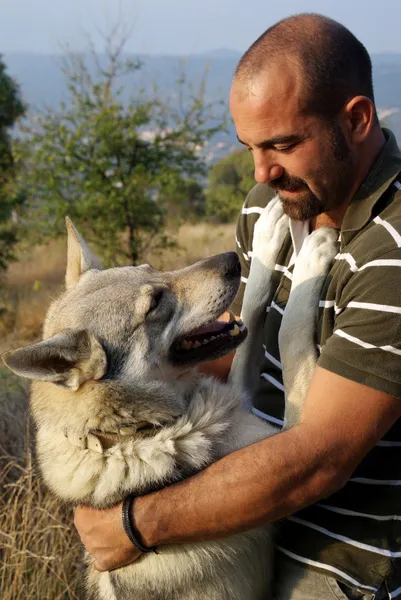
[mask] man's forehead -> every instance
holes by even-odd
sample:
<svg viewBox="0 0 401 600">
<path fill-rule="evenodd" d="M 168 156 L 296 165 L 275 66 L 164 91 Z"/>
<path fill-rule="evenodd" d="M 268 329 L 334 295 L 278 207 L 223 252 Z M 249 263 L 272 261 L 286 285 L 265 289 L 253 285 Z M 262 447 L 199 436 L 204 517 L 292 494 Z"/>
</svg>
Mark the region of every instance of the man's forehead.
<svg viewBox="0 0 401 600">
<path fill-rule="evenodd" d="M 274 60 L 271 64 L 267 64 L 257 72 L 236 76 L 233 81 L 231 91 L 234 96 L 244 99 L 248 97 L 259 98 L 273 98 L 283 94 L 289 96 L 300 95 L 302 91 L 302 70 L 297 63 L 290 60 Z"/>
<path fill-rule="evenodd" d="M 268 139 L 274 139 L 303 134 L 307 125 L 306 118 L 301 113 L 297 104 L 292 101 L 281 103 L 271 102 L 268 100 L 262 100 L 257 102 L 250 100 L 231 105 L 231 110 L 234 122 L 236 127 L 238 138 L 243 142 L 250 145 L 255 145 Z"/>
</svg>

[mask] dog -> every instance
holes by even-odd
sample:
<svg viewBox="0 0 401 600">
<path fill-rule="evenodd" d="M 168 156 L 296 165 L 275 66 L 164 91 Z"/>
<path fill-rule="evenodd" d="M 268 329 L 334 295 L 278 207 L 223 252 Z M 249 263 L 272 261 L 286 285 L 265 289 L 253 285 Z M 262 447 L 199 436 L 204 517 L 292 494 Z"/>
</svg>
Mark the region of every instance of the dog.
<svg viewBox="0 0 401 600">
<path fill-rule="evenodd" d="M 67 220 L 68 238 L 66 289 L 50 306 L 44 324 L 43 341 L 5 354 L 2 359 L 12 371 L 33 381 L 30 404 L 36 427 L 36 453 L 43 480 L 59 499 L 73 505 L 84 504 L 99 508 L 107 508 L 120 502 L 129 494 L 146 494 L 197 472 L 227 454 L 277 433 L 277 429 L 250 413 L 247 408 L 249 401 L 233 375 L 227 384 L 198 374 L 197 364 L 218 358 L 237 348 L 247 337 L 247 328 L 236 318 L 225 324 L 217 319 L 229 308 L 237 293 L 241 274 L 237 255 L 233 252 L 218 255 L 177 271 L 160 273 L 148 265 L 103 269 L 71 222 Z M 144 554 L 135 563 L 112 572 L 97 573 L 87 555 L 86 594 L 92 600 L 267 600 L 271 583 L 272 545 L 271 526 L 267 525 L 217 541 L 164 546 L 159 555 Z M 270 207 L 270 226 L 277 225 L 277 216 Z M 266 268 L 271 270 L 275 249 L 265 261 Z M 329 262 L 320 260 L 317 271 L 325 271 Z M 243 345 L 242 356 L 246 356 L 249 343 Z M 240 346 L 236 359 L 238 365 L 241 359 Z"/>
</svg>

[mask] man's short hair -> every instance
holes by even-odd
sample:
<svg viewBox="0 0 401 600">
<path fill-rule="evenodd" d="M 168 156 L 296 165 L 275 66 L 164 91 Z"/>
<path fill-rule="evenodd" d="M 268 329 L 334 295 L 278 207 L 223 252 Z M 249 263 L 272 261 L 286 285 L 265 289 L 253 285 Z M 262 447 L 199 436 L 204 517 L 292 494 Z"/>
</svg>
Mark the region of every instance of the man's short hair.
<svg viewBox="0 0 401 600">
<path fill-rule="evenodd" d="M 372 75 L 372 66 L 369 54 L 364 46 L 346 27 L 335 21 L 321 15 L 304 13 L 287 18 L 277 23 L 265 31 L 251 46 L 238 63 L 234 77 L 238 80 L 250 81 L 259 75 L 278 59 L 298 62 L 303 72 L 303 105 L 306 112 L 331 118 L 337 115 L 345 104 L 354 97 L 360 95 L 367 96 L 374 104 L 374 97 Z"/>
</svg>

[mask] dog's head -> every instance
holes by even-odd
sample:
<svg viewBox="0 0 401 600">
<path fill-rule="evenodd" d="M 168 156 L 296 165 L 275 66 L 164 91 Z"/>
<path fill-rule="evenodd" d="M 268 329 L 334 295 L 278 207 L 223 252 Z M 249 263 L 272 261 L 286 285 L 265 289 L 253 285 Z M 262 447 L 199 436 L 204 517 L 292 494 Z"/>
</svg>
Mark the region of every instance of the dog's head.
<svg viewBox="0 0 401 600">
<path fill-rule="evenodd" d="M 236 253 L 221 254 L 180 270 L 164 273 L 155 270 L 149 265 L 102 270 L 99 261 L 91 252 L 71 222 L 67 220 L 68 238 L 68 254 L 66 278 L 66 290 L 50 307 L 44 324 L 44 341 L 5 354 L 2 359 L 10 369 L 19 375 L 34 380 L 46 381 L 73 391 L 78 390 L 85 382 L 103 380 L 120 380 L 126 383 L 172 378 L 176 379 L 198 363 L 218 358 L 236 348 L 247 333 L 241 322 L 223 323 L 215 320 L 232 304 L 240 283 L 240 266 Z"/>
</svg>

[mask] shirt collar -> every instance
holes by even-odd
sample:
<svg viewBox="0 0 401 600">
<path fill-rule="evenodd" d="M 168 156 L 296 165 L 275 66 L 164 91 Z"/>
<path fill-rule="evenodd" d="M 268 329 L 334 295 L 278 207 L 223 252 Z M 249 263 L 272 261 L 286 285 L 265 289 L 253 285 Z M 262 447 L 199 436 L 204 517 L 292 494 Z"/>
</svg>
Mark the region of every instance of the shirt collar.
<svg viewBox="0 0 401 600">
<path fill-rule="evenodd" d="M 394 181 L 401 170 L 401 153 L 398 147 L 396 139 L 393 133 L 389 130 L 383 128 L 383 131 L 386 141 L 379 155 L 373 164 L 366 178 L 358 190 L 345 214 L 341 229 L 341 232 L 344 243 L 349 243 L 354 236 L 356 232 L 360 231 L 370 220 L 374 206 Z"/>
</svg>

